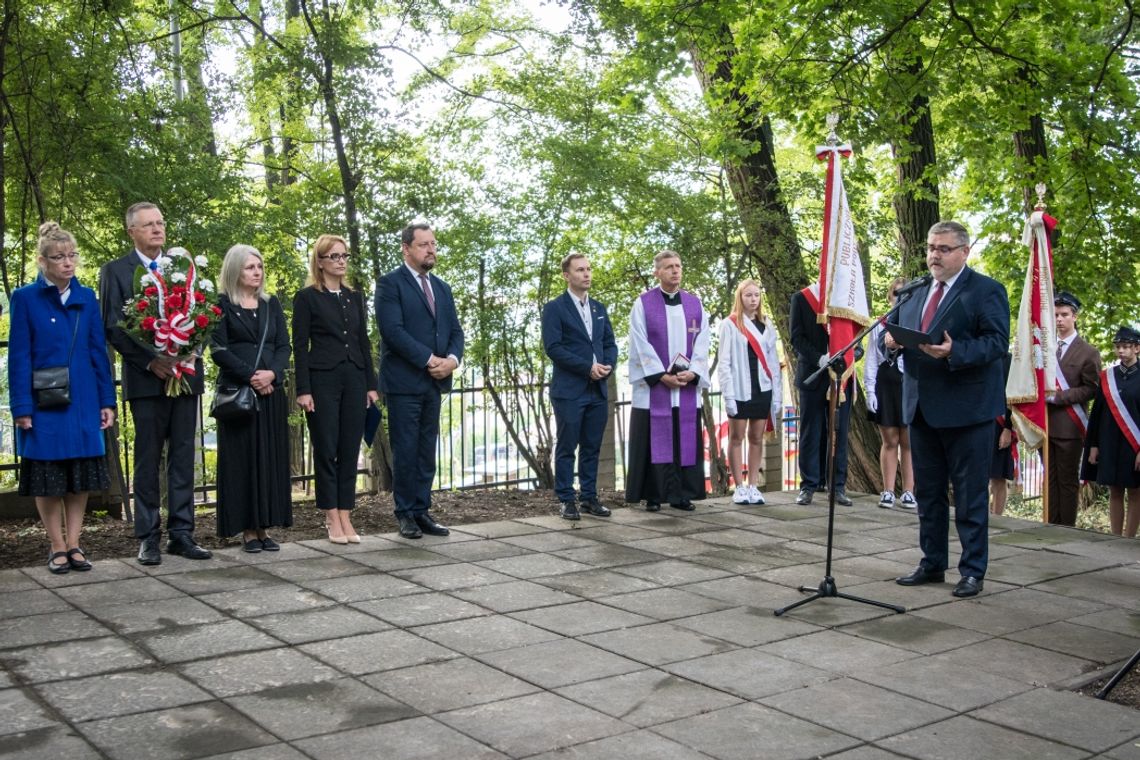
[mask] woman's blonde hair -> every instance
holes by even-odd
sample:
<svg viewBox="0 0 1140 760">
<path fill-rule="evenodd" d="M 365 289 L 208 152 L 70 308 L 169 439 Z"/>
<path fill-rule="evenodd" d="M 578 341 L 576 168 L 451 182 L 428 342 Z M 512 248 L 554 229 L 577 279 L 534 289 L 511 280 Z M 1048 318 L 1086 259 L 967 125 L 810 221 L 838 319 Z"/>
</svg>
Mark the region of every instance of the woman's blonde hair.
<svg viewBox="0 0 1140 760">
<path fill-rule="evenodd" d="M 234 244 L 225 254 L 220 273 L 218 287 L 219 291 L 226 294 L 235 305 L 240 304 L 242 293 L 240 287 L 240 281 L 243 269 L 249 257 L 254 256 L 264 263 L 264 258 L 255 247 L 245 244 Z M 257 295 L 259 299 L 267 301 L 269 297 L 264 290 L 265 279 L 263 275 L 262 281 L 257 290 Z"/>
<path fill-rule="evenodd" d="M 743 326 L 744 320 L 743 291 L 750 286 L 755 286 L 762 294 L 762 289 L 756 280 L 750 278 L 744 280 L 739 283 L 735 291 L 732 313 L 738 326 Z M 763 311 L 762 302 L 758 305 L 756 317 L 763 320 Z"/>
<path fill-rule="evenodd" d="M 62 244 L 68 244 L 73 248 L 77 247 L 74 236 L 54 221 L 47 221 L 39 226 L 38 231 L 39 236 L 37 246 L 38 257 L 37 265 L 41 272 L 45 270 L 41 260 L 54 253 L 57 247 Z"/>
<path fill-rule="evenodd" d="M 341 236 L 330 234 L 322 234 L 315 241 L 310 255 L 308 276 L 305 285 L 311 285 L 319 291 L 325 291 L 326 287 L 318 263 L 321 257 L 327 255 L 334 245 L 338 243 L 344 246 L 347 254 L 349 247 L 347 241 Z M 349 284 L 347 275 L 344 280 L 344 284 Z"/>
</svg>

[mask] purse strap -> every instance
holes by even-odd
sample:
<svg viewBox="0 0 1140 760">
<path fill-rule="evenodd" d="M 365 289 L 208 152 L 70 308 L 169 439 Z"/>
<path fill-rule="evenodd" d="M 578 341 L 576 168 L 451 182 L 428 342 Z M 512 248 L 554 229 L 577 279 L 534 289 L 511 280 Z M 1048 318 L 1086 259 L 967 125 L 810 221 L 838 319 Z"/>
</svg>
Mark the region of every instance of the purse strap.
<svg viewBox="0 0 1140 760">
<path fill-rule="evenodd" d="M 262 334 L 257 354 L 253 363 L 254 371 L 259 371 L 257 366 L 260 360 L 267 335 L 270 318 L 268 302 L 266 302 L 264 311 L 265 317 Z"/>
</svg>

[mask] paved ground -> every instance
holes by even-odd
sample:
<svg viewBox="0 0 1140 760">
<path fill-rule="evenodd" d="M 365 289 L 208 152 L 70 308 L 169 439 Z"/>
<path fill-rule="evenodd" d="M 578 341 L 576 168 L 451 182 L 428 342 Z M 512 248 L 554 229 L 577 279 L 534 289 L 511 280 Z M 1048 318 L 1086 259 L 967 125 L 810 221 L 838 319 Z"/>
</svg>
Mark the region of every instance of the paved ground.
<svg viewBox="0 0 1140 760">
<path fill-rule="evenodd" d="M 950 584 L 908 590 L 891 581 L 917 564 L 915 515 L 876 508 L 868 496 L 837 516 L 834 574 L 842 591 L 907 606 L 906 615 L 838 599 L 819 600 L 777 619 L 772 609 L 799 599 L 799 584 L 817 585 L 824 573 L 826 510 L 792 505 L 790 494 L 776 494 L 767 507 L 738 509 L 724 500 L 702 503 L 694 514 L 619 510 L 611 520 L 584 519 L 577 527 L 553 517 L 461 527 L 447 539 L 372 537 L 349 549 L 318 541 L 286 545 L 278 555 L 226 551 L 209 563 L 167 557 L 158 569 L 107 559 L 89 573 L 51 576 L 42 567 L 0 572 L 0 756 L 7 758 L 383 758 L 654 758 L 963 758 L 1140 758 L 1140 712 L 1065 691 L 1140 649 L 1140 543 L 1002 518 L 991 526 L 991 566 L 982 597 L 954 601 Z"/>
</svg>

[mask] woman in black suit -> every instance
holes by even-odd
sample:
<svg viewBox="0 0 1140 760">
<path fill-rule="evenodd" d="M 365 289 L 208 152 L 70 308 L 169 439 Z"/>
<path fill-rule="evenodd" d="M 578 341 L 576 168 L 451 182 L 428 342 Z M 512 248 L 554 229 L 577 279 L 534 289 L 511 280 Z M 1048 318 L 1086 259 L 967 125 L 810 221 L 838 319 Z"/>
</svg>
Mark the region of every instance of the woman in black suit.
<svg viewBox="0 0 1140 760">
<path fill-rule="evenodd" d="M 305 411 L 314 452 L 317 507 L 325 511 L 329 540 L 334 544 L 360 543 L 360 538 L 351 522 L 350 515 L 354 505 L 358 460 L 367 407 L 378 400 L 377 381 L 373 364 L 363 295 L 347 286 L 348 246 L 342 237 L 325 234 L 316 239 L 311 256 L 308 283 L 294 296 L 292 325 L 295 353 L 297 404 Z"/>
<path fill-rule="evenodd" d="M 217 533 L 222 538 L 242 533 L 245 552 L 278 551 L 279 545 L 266 533 L 269 527 L 290 527 L 292 523 L 287 416 L 289 406 L 282 387 L 291 349 L 283 310 L 277 298 L 264 293 L 263 260 L 254 247 L 240 244 L 231 247 L 224 258 L 219 283 L 219 303 L 224 315 L 211 339 L 211 357 L 220 368 L 219 385 L 231 387 L 250 384 L 258 395 L 258 410 L 251 420 L 218 421 L 218 500 Z M 257 359 L 264 332 L 264 345 Z"/>
</svg>

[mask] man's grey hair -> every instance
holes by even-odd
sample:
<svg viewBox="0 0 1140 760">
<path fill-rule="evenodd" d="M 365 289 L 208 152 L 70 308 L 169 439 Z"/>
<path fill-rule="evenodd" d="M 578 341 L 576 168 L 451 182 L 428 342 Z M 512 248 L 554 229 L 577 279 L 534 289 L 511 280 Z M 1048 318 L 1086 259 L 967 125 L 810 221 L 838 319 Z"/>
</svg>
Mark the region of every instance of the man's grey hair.
<svg viewBox="0 0 1140 760">
<path fill-rule="evenodd" d="M 661 262 L 671 258 L 680 261 L 681 259 L 680 255 L 675 251 L 667 249 L 661 251 L 655 255 L 653 260 L 654 266 L 654 272 L 660 267 Z"/>
<path fill-rule="evenodd" d="M 958 245 L 968 247 L 970 244 L 970 236 L 967 228 L 963 225 L 955 221 L 941 221 L 934 224 L 930 229 L 928 233 L 928 238 L 932 236 L 944 234 L 952 234 L 956 236 Z"/>
<path fill-rule="evenodd" d="M 135 216 L 139 211 L 152 209 L 161 211 L 157 205 L 151 202 L 144 201 L 133 204 L 126 210 L 125 217 L 125 224 L 128 229 L 133 226 Z"/>
</svg>

